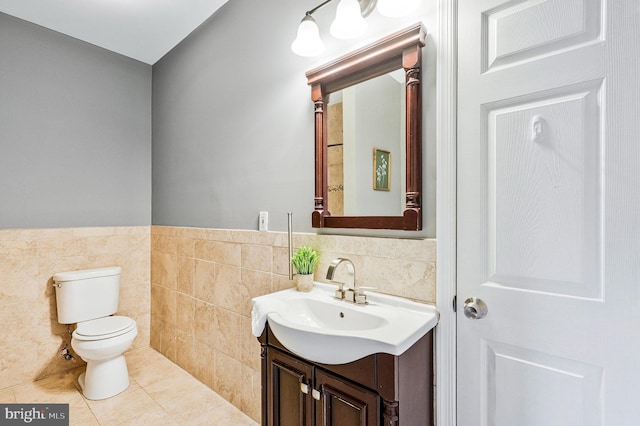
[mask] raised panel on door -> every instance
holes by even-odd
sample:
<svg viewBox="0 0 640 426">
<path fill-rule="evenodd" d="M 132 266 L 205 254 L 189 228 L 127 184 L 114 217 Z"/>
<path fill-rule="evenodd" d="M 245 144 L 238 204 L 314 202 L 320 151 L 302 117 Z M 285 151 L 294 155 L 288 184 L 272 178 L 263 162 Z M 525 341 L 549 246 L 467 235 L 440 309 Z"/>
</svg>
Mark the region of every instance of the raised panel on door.
<svg viewBox="0 0 640 426">
<path fill-rule="evenodd" d="M 485 41 L 482 45 L 482 71 L 494 70 L 502 67 L 513 66 L 526 61 L 531 61 L 541 57 L 560 53 L 564 50 L 573 49 L 601 40 L 602 12 L 602 0 L 556 0 L 534 1 L 512 0 L 513 1 L 482 2 L 488 5 L 481 13 L 482 35 Z"/>
<path fill-rule="evenodd" d="M 317 389 L 320 393 L 319 406 L 316 410 L 316 424 L 324 426 L 378 426 L 381 420 L 379 396 L 373 392 L 351 383 L 346 380 L 317 369 L 315 379 Z"/>
<path fill-rule="evenodd" d="M 457 285 L 458 315 L 457 425 L 525 426 L 550 425 L 564 426 L 629 425 L 638 424 L 632 409 L 635 391 L 629 377 L 640 377 L 640 327 L 640 286 L 636 283 L 640 272 L 640 143 L 640 114 L 640 58 L 635 41 L 640 38 L 640 3 L 635 0 L 459 0 Z M 471 296 L 483 300 L 489 310 L 481 320 L 466 318 L 462 304 Z"/>
<path fill-rule="evenodd" d="M 601 198 L 600 183 L 602 168 L 600 128 L 601 116 L 601 79 L 559 88 L 483 105 L 482 121 L 487 129 L 480 141 L 486 160 L 482 172 L 482 209 L 487 212 L 486 232 L 481 239 L 483 262 L 486 269 L 483 273 L 483 284 L 594 299 L 602 299 L 601 262 Z"/>
<path fill-rule="evenodd" d="M 513 345 L 485 340 L 482 343 L 482 356 L 486 361 L 487 368 L 484 369 L 484 384 L 481 394 L 482 406 L 487 408 L 486 424 L 499 425 L 537 426 L 542 425 L 579 426 L 591 424 L 601 416 L 601 408 L 600 395 L 602 390 L 603 368 Z"/>
<path fill-rule="evenodd" d="M 313 370 L 311 365 L 289 356 L 270 347 L 267 356 L 269 370 L 267 379 L 269 412 L 268 419 L 270 426 L 313 426 L 313 400 L 311 396 Z"/>
</svg>

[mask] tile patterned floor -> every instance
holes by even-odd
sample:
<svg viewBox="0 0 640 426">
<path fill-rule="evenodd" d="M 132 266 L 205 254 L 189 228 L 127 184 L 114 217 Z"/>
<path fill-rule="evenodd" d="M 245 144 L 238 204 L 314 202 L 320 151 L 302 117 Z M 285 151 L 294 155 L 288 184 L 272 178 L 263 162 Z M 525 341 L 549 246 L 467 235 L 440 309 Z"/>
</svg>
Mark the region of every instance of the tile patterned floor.
<svg viewBox="0 0 640 426">
<path fill-rule="evenodd" d="M 160 354 L 151 348 L 142 348 L 126 353 L 131 385 L 126 391 L 114 397 L 100 401 L 93 401 L 85 399 L 80 392 L 77 383 L 77 378 L 84 369 L 83 367 L 48 377 L 39 381 L 0 390 L 0 401 L 7 403 L 70 403 L 70 426 L 136 426 L 141 425 L 168 426 L 172 425 L 207 426 L 258 426 L 258 424 L 216 393 Z"/>
</svg>

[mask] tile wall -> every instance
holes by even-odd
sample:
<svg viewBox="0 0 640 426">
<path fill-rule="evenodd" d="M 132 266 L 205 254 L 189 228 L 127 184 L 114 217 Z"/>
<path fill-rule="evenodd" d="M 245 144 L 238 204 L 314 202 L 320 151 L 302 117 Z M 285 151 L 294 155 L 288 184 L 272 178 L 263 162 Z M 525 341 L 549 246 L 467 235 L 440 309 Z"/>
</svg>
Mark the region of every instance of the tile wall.
<svg viewBox="0 0 640 426">
<path fill-rule="evenodd" d="M 251 298 L 294 286 L 288 279 L 288 254 L 286 233 L 153 226 L 151 230 L 151 345 L 258 422 L 260 418 L 260 349 L 256 338 L 251 333 Z M 435 304 L 435 281 L 436 249 L 435 240 L 406 240 L 402 239 L 294 234 L 294 248 L 307 244 L 320 252 L 320 263 L 315 280 L 323 281 L 329 262 L 337 256 L 348 257 L 355 262 L 358 284 L 377 287 L 380 291 Z M 338 280 L 348 278 L 336 276 Z"/>
<path fill-rule="evenodd" d="M 136 227 L 118 227 L 0 230 L 0 322 L 2 329 L 0 333 L 0 346 L 4 352 L 0 356 L 0 389 L 36 380 L 46 376 L 82 365 L 83 361 L 78 356 L 72 361 L 65 361 L 60 352 L 62 345 L 71 340 L 66 326 L 58 324 L 52 277 L 54 273 L 59 272 L 117 265 L 123 268 L 121 280 L 120 309 L 119 314 L 130 316 L 136 320 L 139 334 L 134 343 L 134 348 L 149 346 L 150 332 L 150 226 Z"/>
<path fill-rule="evenodd" d="M 71 340 L 66 326 L 58 324 L 52 277 L 57 272 L 117 265 L 123 267 L 119 313 L 136 319 L 139 333 L 133 348 L 152 346 L 256 420 L 260 419 L 260 368 L 259 345 L 251 332 L 251 298 L 294 286 L 288 279 L 287 233 L 171 227 L 138 227 L 118 227 L 0 230 L 0 320 L 3 327 L 0 342 L 5 352 L 0 358 L 0 389 L 28 382 L 82 365 L 83 360 L 65 361 L 60 354 L 61 345 Z M 303 234 L 294 234 L 294 248 L 305 244 L 319 250 L 321 260 L 315 279 L 322 282 L 329 262 L 339 256 L 351 258 L 355 262 L 359 284 L 377 287 L 381 291 L 435 304 L 435 240 L 412 240 Z M 336 276 L 337 280 L 349 280 L 344 276 Z"/>
</svg>

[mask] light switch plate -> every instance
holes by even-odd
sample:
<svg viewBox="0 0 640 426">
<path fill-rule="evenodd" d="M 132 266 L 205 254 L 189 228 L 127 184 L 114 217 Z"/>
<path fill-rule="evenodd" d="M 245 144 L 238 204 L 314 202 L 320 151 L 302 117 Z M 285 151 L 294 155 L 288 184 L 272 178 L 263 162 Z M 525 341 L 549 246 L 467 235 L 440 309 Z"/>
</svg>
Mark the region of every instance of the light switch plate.
<svg viewBox="0 0 640 426">
<path fill-rule="evenodd" d="M 268 212 L 264 211 L 263 211 L 259 213 L 259 231 L 268 231 Z"/>
</svg>

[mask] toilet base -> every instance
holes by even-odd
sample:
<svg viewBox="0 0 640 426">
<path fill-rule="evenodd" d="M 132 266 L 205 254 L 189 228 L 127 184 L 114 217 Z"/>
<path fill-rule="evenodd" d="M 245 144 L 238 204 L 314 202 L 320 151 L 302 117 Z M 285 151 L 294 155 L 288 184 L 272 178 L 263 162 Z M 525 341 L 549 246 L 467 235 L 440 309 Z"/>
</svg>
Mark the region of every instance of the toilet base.
<svg viewBox="0 0 640 426">
<path fill-rule="evenodd" d="M 88 360 L 86 371 L 79 376 L 78 382 L 82 390 L 83 395 L 90 400 L 100 400 L 109 398 L 122 392 L 128 388 L 129 384 L 129 380 L 128 371 L 124 354 L 114 358 L 103 360 Z"/>
</svg>

